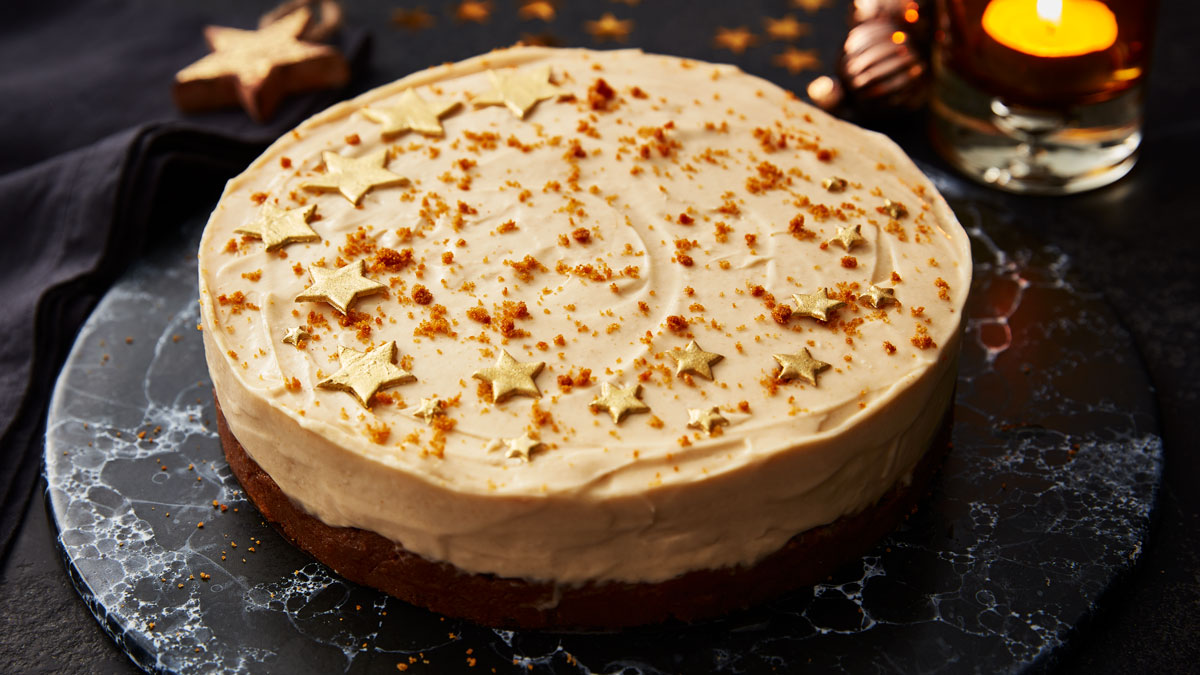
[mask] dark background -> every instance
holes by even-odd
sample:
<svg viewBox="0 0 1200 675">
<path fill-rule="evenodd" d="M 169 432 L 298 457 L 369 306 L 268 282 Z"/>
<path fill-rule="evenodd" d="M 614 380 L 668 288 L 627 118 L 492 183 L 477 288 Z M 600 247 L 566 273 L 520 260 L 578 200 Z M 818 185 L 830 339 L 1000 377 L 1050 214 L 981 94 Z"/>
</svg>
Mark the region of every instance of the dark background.
<svg viewBox="0 0 1200 675">
<path fill-rule="evenodd" d="M 456 60 L 533 35 L 550 33 L 569 46 L 601 46 L 583 28 L 606 11 L 636 21 L 627 46 L 737 64 L 799 93 L 817 71 L 792 75 L 770 61 L 786 45 L 764 37 L 761 17 L 791 14 L 814 27 L 796 46 L 817 50 L 828 73 L 846 28 L 847 0 L 812 13 L 783 1 L 693 3 L 680 0 L 644 0 L 635 6 L 603 0 L 564 0 L 551 23 L 517 18 L 517 0 L 494 0 L 487 24 L 457 23 L 450 4 L 424 2 L 434 25 L 415 33 L 390 23 L 391 12 L 411 3 L 348 0 L 339 45 L 358 58 L 355 79 L 345 91 L 297 97 L 267 126 L 255 125 L 238 111 L 183 117 L 170 105 L 169 86 L 174 72 L 206 53 L 200 30 L 208 23 L 249 28 L 272 3 L 229 0 L 94 0 L 90 2 L 46 1 L 5 8 L 0 33 L 0 292 L 6 307 L 0 322 L 0 421 L 6 428 L 0 448 L 5 556 L 0 574 L 0 671 L 134 673 L 134 667 L 101 630 L 72 589 L 56 552 L 37 477 L 44 406 L 58 366 L 88 308 L 149 241 L 176 235 L 181 216 L 211 209 L 223 183 L 280 132 L 331 102 L 436 63 Z M 1168 463 L 1153 532 L 1133 573 L 1108 592 L 1091 623 L 1080 628 L 1052 670 L 1067 673 L 1200 672 L 1200 429 L 1193 418 L 1200 409 L 1200 283 L 1200 190 L 1197 163 L 1200 153 L 1200 4 L 1164 1 L 1147 92 L 1145 138 L 1141 161 L 1129 176 L 1112 186 L 1086 195 L 1053 199 L 994 195 L 1016 213 L 1018 225 L 1062 249 L 1091 288 L 1100 289 L 1133 334 L 1155 388 Z M 917 159 L 945 169 L 930 149 L 919 114 L 871 124 L 899 141 Z M 715 28 L 742 25 L 759 34 L 759 43 L 740 56 L 712 46 Z"/>
</svg>

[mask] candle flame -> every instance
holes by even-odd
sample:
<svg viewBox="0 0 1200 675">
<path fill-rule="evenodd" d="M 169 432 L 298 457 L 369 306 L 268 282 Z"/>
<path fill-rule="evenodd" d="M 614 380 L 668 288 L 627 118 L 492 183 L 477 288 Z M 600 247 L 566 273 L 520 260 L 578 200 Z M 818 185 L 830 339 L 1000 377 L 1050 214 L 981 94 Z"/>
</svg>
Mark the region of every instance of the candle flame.
<svg viewBox="0 0 1200 675">
<path fill-rule="evenodd" d="M 1063 0 L 1037 0 L 1036 5 L 1036 11 L 1041 20 L 1057 25 L 1061 23 L 1063 7 Z"/>
</svg>

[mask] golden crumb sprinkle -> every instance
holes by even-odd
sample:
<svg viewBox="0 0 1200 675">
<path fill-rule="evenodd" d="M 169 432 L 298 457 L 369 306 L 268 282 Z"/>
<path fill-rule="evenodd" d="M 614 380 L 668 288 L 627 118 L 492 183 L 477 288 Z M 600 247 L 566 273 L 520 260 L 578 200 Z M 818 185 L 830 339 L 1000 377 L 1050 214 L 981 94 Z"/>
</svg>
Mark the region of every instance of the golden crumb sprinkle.
<svg viewBox="0 0 1200 675">
<path fill-rule="evenodd" d="M 687 331 L 688 325 L 686 318 L 680 315 L 670 315 L 666 317 L 666 327 L 673 332 L 680 333 Z"/>
<path fill-rule="evenodd" d="M 950 301 L 951 299 L 949 293 L 950 287 L 948 283 L 940 277 L 935 280 L 934 285 L 939 289 L 938 296 L 939 298 L 945 301 Z"/>
<path fill-rule="evenodd" d="M 589 106 L 592 110 L 597 110 L 602 111 L 608 109 L 610 103 L 614 100 L 616 93 L 608 83 L 602 78 L 597 78 L 587 91 L 587 99 Z"/>
<path fill-rule="evenodd" d="M 429 305 L 434 299 L 432 294 L 424 285 L 416 285 L 413 290 L 412 297 L 415 302 L 420 305 Z"/>
</svg>

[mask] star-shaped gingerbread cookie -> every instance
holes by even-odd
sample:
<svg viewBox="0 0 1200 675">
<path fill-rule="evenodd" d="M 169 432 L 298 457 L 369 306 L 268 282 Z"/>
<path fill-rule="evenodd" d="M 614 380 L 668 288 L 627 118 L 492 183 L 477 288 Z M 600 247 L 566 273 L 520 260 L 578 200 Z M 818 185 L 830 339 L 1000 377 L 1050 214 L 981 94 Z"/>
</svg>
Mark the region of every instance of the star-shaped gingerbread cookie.
<svg viewBox="0 0 1200 675">
<path fill-rule="evenodd" d="M 349 69 L 342 55 L 332 47 L 305 42 L 298 39 L 311 18 L 311 12 L 304 7 L 259 30 L 246 30 L 216 26 L 205 27 L 205 38 L 213 52 L 176 73 L 173 89 L 174 100 L 182 110 L 193 112 L 240 104 L 253 119 L 260 122 L 270 118 L 286 94 L 343 86 L 349 80 Z"/>
</svg>

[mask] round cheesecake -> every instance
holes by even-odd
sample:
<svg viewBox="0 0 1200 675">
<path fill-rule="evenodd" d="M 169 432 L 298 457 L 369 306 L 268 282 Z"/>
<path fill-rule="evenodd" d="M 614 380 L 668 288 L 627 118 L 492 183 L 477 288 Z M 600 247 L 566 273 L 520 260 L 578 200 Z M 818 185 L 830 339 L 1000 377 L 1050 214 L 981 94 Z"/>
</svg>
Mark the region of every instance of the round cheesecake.
<svg viewBox="0 0 1200 675">
<path fill-rule="evenodd" d="M 933 186 L 891 140 L 827 116 L 776 86 L 731 67 L 640 52 L 517 47 L 422 71 L 328 109 L 284 136 L 228 185 L 205 230 L 198 255 L 202 326 L 226 454 L 251 499 L 289 538 L 348 577 L 441 612 L 506 626 L 614 626 L 710 615 L 822 579 L 834 566 L 868 547 L 910 510 L 943 450 L 971 267 L 968 237 Z"/>
</svg>

